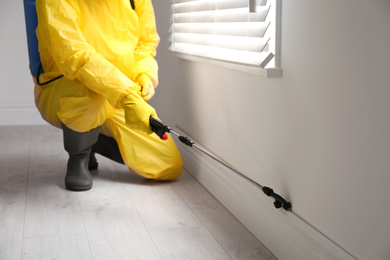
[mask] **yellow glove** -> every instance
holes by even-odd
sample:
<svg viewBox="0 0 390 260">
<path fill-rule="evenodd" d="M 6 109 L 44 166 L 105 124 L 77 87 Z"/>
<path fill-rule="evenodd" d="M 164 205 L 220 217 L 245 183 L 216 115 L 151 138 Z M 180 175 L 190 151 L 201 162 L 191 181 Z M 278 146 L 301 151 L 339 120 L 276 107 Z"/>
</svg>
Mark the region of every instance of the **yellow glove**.
<svg viewBox="0 0 390 260">
<path fill-rule="evenodd" d="M 158 118 L 155 109 L 145 102 L 136 92 L 132 92 L 126 96 L 121 100 L 120 105 L 124 110 L 125 114 L 125 120 L 127 125 L 131 128 L 143 131 L 147 134 L 152 134 L 153 132 L 150 125 L 149 118 L 150 116 Z"/>
<path fill-rule="evenodd" d="M 148 75 L 144 74 L 140 75 L 137 80 L 141 87 L 142 98 L 146 101 L 148 101 L 154 96 L 155 92 L 154 86 L 152 81 Z"/>
<path fill-rule="evenodd" d="M 135 82 L 135 84 L 136 88 L 135 88 L 138 95 L 141 96 L 142 96 L 142 86 L 137 82 Z"/>
</svg>

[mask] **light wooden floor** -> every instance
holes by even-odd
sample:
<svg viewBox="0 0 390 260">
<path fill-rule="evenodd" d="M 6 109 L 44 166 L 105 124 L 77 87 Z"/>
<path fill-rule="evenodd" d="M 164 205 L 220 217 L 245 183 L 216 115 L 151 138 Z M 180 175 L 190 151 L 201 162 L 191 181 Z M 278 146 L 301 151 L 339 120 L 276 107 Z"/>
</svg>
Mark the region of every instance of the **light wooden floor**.
<svg viewBox="0 0 390 260">
<path fill-rule="evenodd" d="M 198 259 L 202 260 L 235 259 L 276 259 L 273 255 L 185 170 L 177 181 L 164 183 L 148 181 L 128 172 L 127 168 L 98 155 L 99 169 L 94 172 L 94 187 L 90 191 L 78 193 L 70 192 L 64 189 L 64 175 L 66 168 L 67 155 L 63 149 L 61 131 L 51 126 L 0 126 L 0 259 L 125 259 Z"/>
</svg>

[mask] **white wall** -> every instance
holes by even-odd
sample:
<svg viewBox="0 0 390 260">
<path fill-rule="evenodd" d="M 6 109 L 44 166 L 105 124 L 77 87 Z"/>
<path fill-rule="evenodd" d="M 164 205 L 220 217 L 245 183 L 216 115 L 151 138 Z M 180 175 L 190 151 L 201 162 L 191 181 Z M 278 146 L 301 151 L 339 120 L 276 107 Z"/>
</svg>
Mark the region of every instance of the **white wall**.
<svg viewBox="0 0 390 260">
<path fill-rule="evenodd" d="M 282 2 L 282 57 L 283 77 L 275 79 L 267 79 L 206 64 L 182 60 L 175 78 L 177 95 L 174 104 L 179 109 L 176 119 L 177 125 L 186 133 L 215 153 L 261 184 L 269 186 L 292 201 L 294 212 L 330 240 L 358 259 L 390 259 L 390 210 L 386 203 L 390 198 L 390 159 L 390 0 L 337 0 L 321 1 L 297 0 Z M 263 240 L 275 254 L 283 259 L 282 247 Z M 195 172 L 205 185 L 213 178 Z M 234 212 L 237 205 L 228 208 Z M 222 187 L 214 187 L 216 191 Z"/>
<path fill-rule="evenodd" d="M 33 85 L 28 66 L 28 59 L 26 38 L 23 1 L 15 1 L 8 0 L 0 2 L 0 32 L 1 36 L 0 45 L 0 76 L 1 80 L 0 89 L 1 93 L 0 98 L 0 125 L 13 125 L 36 124 L 40 124 L 44 123 L 34 106 L 33 91 Z"/>
<path fill-rule="evenodd" d="M 177 71 L 178 62 L 169 50 L 170 43 L 169 39 L 170 23 L 170 6 L 167 1 L 153 0 L 153 4 L 155 12 L 158 33 L 159 33 L 161 39 L 157 51 L 156 59 L 159 65 L 159 85 L 156 89 L 156 93 L 153 99 L 150 100 L 150 104 L 155 108 L 160 118 L 167 124 L 173 124 L 174 116 L 174 111 L 179 108 L 173 106 L 174 100 L 174 87 L 176 71 Z"/>
</svg>

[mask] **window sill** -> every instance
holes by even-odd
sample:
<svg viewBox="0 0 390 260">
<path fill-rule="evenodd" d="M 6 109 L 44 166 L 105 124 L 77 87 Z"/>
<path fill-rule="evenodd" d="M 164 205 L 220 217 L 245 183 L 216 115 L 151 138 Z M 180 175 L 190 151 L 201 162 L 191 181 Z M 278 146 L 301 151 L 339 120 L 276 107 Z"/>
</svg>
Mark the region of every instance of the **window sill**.
<svg viewBox="0 0 390 260">
<path fill-rule="evenodd" d="M 248 73 L 257 75 L 263 77 L 270 78 L 274 78 L 281 77 L 282 75 L 282 68 L 262 68 L 249 65 L 246 65 L 235 63 L 223 61 L 210 59 L 198 56 L 189 55 L 180 53 L 173 52 L 173 54 L 177 57 L 188 60 L 197 62 L 201 62 L 222 67 L 225 68 L 234 70 Z"/>
</svg>

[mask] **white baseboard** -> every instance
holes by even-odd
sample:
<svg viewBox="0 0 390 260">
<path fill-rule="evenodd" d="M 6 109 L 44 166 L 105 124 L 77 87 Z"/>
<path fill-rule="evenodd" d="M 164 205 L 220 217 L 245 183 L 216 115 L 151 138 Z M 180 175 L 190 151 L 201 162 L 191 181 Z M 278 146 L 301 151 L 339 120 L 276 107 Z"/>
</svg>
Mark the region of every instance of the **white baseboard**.
<svg viewBox="0 0 390 260">
<path fill-rule="evenodd" d="M 36 107 L 32 104 L 24 105 L 26 104 L 20 104 L 16 105 L 0 105 L 0 125 L 33 125 L 48 124 L 41 117 Z"/>
<path fill-rule="evenodd" d="M 288 212 L 282 209 L 276 209 L 273 205 L 273 199 L 267 196 L 256 186 L 210 158 L 197 150 L 186 146 L 179 142 L 178 145 L 182 155 L 185 169 L 189 172 L 208 190 L 280 260 L 300 260 L 309 259 L 311 260 L 324 259 L 346 260 L 355 258 L 298 217 L 292 212 Z"/>
</svg>

